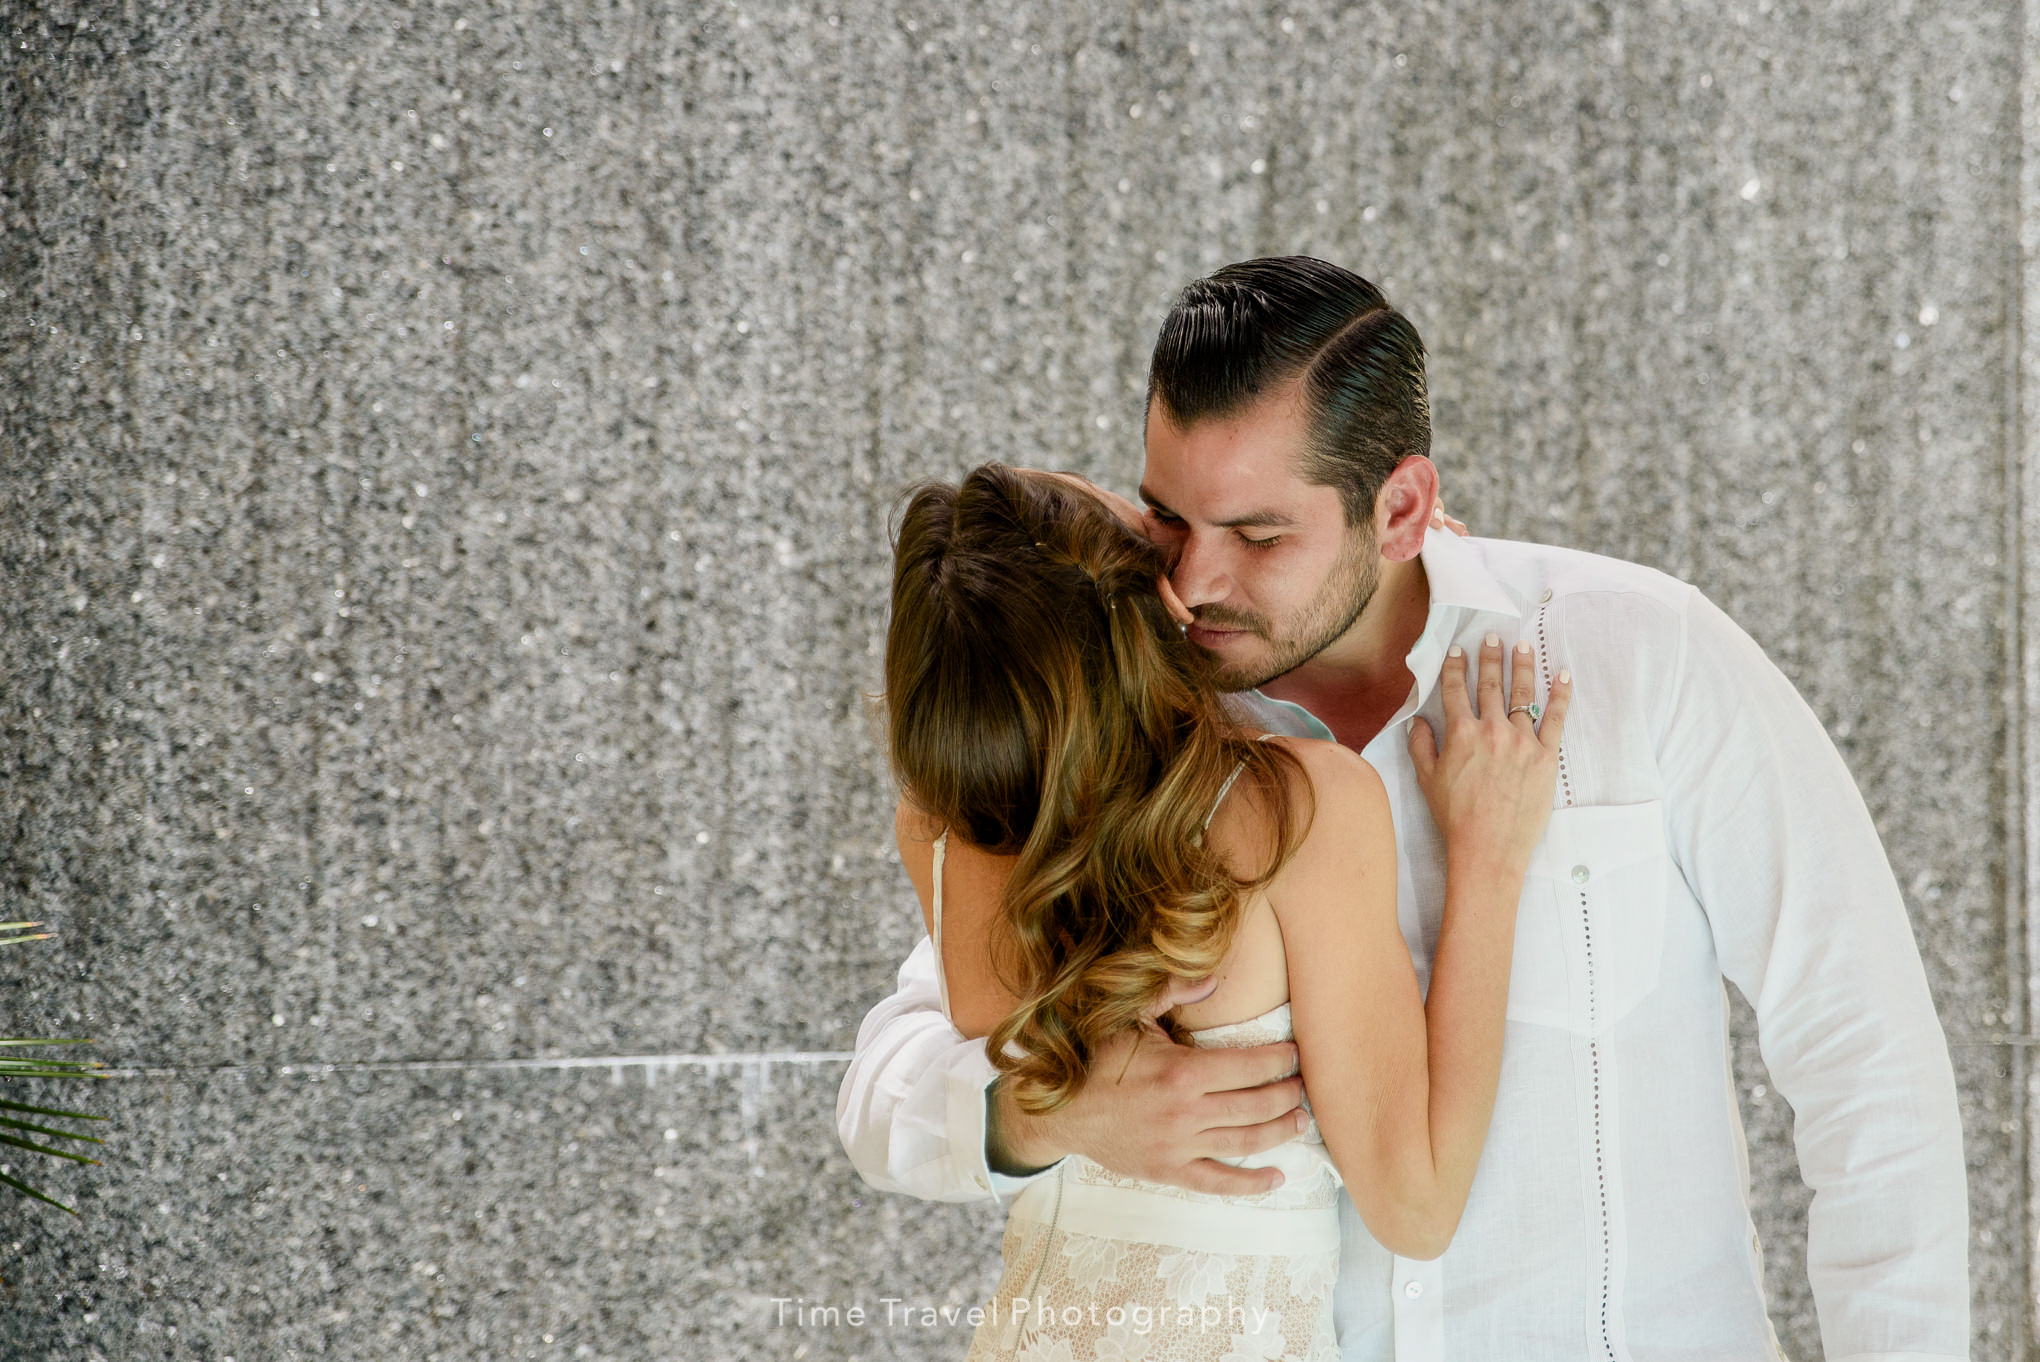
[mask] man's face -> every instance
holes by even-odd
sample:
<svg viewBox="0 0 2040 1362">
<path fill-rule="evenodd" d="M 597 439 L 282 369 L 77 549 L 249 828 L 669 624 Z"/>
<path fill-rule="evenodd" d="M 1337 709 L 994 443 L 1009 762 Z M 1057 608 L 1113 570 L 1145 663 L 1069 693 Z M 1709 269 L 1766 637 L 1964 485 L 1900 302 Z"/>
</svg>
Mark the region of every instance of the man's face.
<svg viewBox="0 0 2040 1362">
<path fill-rule="evenodd" d="M 1148 533 L 1172 553 L 1171 584 L 1195 617 L 1187 636 L 1212 656 L 1219 685 L 1234 690 L 1260 686 L 1318 654 L 1350 629 L 1376 590 L 1381 566 L 1370 526 L 1348 527 L 1337 490 L 1305 481 L 1299 473 L 1307 427 L 1297 395 L 1285 389 L 1232 418 L 1177 428 L 1157 403 L 1148 414 L 1142 499 L 1147 503 Z"/>
</svg>

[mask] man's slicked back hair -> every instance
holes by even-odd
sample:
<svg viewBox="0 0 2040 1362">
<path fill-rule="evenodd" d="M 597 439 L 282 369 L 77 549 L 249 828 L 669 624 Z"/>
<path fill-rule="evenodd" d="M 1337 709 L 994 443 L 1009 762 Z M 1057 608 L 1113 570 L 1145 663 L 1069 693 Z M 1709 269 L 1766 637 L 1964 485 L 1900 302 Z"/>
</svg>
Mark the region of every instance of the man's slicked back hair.
<svg viewBox="0 0 2040 1362">
<path fill-rule="evenodd" d="M 1409 320 L 1390 306 L 1376 285 L 1344 269 L 1312 257 L 1260 258 L 1227 266 L 1186 286 L 1162 324 L 1151 364 L 1148 394 L 1180 428 L 1236 415 L 1292 381 L 1301 380 L 1309 431 L 1300 472 L 1306 480 L 1338 490 L 1349 526 L 1370 522 L 1374 501 L 1388 475 L 1404 458 L 1430 452 L 1430 424 L 1423 343 Z"/>
</svg>

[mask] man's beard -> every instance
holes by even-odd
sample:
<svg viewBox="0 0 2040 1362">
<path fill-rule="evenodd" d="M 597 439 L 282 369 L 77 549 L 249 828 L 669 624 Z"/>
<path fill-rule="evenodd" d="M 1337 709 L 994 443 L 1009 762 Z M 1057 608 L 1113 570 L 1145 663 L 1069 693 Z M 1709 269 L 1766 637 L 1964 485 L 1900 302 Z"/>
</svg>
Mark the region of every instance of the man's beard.
<svg viewBox="0 0 2040 1362">
<path fill-rule="evenodd" d="M 1200 608 L 1195 613 L 1195 624 L 1208 628 L 1245 630 L 1269 643 L 1272 652 L 1266 657 L 1227 663 L 1213 653 L 1213 682 L 1224 691 L 1254 690 L 1310 660 L 1350 630 L 1378 590 L 1380 574 L 1371 533 L 1350 536 L 1348 548 L 1312 600 L 1299 610 L 1282 638 L 1272 637 L 1267 621 L 1258 616 L 1217 606 Z"/>
</svg>

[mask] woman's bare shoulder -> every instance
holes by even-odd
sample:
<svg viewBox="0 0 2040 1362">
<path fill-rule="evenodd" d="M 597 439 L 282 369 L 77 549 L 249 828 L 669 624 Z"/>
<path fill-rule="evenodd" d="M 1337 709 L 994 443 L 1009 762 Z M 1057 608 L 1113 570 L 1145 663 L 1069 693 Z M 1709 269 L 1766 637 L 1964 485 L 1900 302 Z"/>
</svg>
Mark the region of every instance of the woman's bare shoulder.
<svg viewBox="0 0 2040 1362">
<path fill-rule="evenodd" d="M 1360 756 L 1332 741 L 1276 735 L 1263 738 L 1269 745 L 1279 747 L 1294 758 L 1294 762 L 1278 764 L 1294 826 L 1304 834 L 1297 850 L 1330 830 L 1351 826 L 1339 811 L 1351 806 L 1386 809 L 1386 791 L 1373 767 Z M 1208 833 L 1211 845 L 1222 852 L 1237 873 L 1257 879 L 1275 855 L 1277 803 L 1273 790 L 1243 780 L 1217 810 Z"/>
<path fill-rule="evenodd" d="M 1266 738 L 1267 742 L 1281 747 L 1296 756 L 1315 790 L 1345 789 L 1380 785 L 1380 778 L 1374 767 L 1360 754 L 1334 741 L 1322 739 L 1278 735 Z"/>
<path fill-rule="evenodd" d="M 943 931 L 941 967 L 946 978 L 951 1020 L 963 1035 L 974 1039 L 987 1034 L 1020 1003 L 1005 987 L 991 964 L 992 943 L 1006 882 L 1011 873 L 1013 858 L 997 855 L 949 834 L 940 871 Z M 900 857 L 920 901 L 924 928 L 933 936 L 936 928 L 934 907 L 937 895 L 935 843 L 945 832 L 943 823 L 903 798 L 896 812 L 895 829 Z"/>
<path fill-rule="evenodd" d="M 1377 798 L 1385 805 L 1386 790 L 1378 772 L 1362 755 L 1334 741 L 1300 737 L 1275 736 L 1265 739 L 1270 745 L 1279 746 L 1296 759 L 1296 765 L 1285 770 L 1293 792 L 1308 802 L 1306 807 L 1340 806 L 1355 799 L 1370 807 Z"/>
</svg>

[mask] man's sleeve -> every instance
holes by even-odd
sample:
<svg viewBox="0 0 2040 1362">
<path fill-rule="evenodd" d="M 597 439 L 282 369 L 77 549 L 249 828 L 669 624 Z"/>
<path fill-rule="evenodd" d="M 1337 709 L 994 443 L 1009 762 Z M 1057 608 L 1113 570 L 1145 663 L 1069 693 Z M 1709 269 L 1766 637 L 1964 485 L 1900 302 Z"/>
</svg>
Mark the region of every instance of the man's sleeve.
<svg viewBox="0 0 2040 1362">
<path fill-rule="evenodd" d="M 1808 1268 L 1828 1362 L 1920 1362 L 1969 1356 L 1968 1214 L 1960 1116 L 1950 1059 L 1902 898 L 1865 804 L 1815 715 L 1749 636 L 1696 590 L 1685 611 L 1660 746 L 1674 854 L 1707 914 L 1723 971 L 1754 1005 L 1760 1049 L 1778 1091 L 1791 1104 L 1801 1174 L 1814 1193 L 1808 1215 Z"/>
<path fill-rule="evenodd" d="M 987 1089 L 997 1074 L 981 1040 L 964 1039 L 941 1011 L 932 942 L 925 935 L 900 970 L 895 993 L 875 1006 L 861 1023 L 854 1053 L 837 1098 L 837 1125 L 841 1142 L 859 1174 L 874 1188 L 934 1201 L 1004 1200 L 1040 1176 L 1012 1177 L 991 1171 L 986 1158 Z"/>
</svg>

